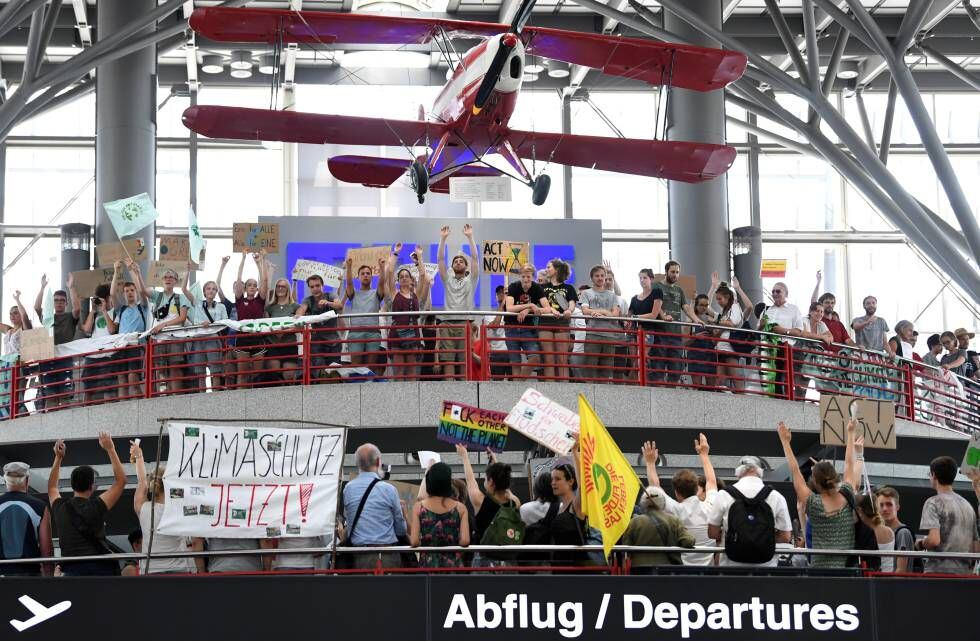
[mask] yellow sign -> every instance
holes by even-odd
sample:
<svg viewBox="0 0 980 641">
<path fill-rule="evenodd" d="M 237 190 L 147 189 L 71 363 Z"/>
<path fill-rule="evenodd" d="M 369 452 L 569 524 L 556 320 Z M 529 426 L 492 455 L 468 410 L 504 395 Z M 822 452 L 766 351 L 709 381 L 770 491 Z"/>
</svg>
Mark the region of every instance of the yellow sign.
<svg viewBox="0 0 980 641">
<path fill-rule="evenodd" d="M 761 278 L 785 278 L 787 269 L 787 259 L 770 259 L 761 261 Z"/>
<path fill-rule="evenodd" d="M 584 491 L 582 497 L 582 508 L 588 519 L 589 524 L 601 532 L 605 554 L 607 558 L 612 548 L 627 529 L 633 514 L 635 503 L 641 486 L 636 474 L 584 396 L 579 394 L 580 443 L 580 469 L 583 477 L 580 481 Z"/>
<path fill-rule="evenodd" d="M 529 243 L 520 241 L 500 241 L 492 240 L 483 242 L 483 272 L 494 274 L 510 274 L 519 275 L 522 266 L 529 262 Z"/>
</svg>

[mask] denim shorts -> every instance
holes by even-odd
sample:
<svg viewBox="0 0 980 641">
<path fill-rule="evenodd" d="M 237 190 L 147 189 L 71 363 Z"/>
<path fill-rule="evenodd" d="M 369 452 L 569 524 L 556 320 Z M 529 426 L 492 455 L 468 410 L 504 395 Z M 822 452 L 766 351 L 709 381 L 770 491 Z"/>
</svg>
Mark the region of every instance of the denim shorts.
<svg viewBox="0 0 980 641">
<path fill-rule="evenodd" d="M 538 331 L 536 327 L 514 326 L 507 326 L 505 329 L 506 342 L 508 350 L 512 352 L 517 352 L 521 351 L 532 352 L 540 351 L 540 346 L 538 342 Z"/>
</svg>

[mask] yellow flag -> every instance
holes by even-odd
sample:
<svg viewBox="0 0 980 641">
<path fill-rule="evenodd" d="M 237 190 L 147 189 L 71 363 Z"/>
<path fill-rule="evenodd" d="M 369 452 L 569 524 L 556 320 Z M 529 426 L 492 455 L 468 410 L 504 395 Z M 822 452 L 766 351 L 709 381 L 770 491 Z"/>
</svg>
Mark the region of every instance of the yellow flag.
<svg viewBox="0 0 980 641">
<path fill-rule="evenodd" d="M 633 510 L 640 488 L 640 483 L 634 471 L 584 396 L 579 395 L 580 441 L 580 469 L 583 477 L 580 481 L 583 488 L 582 507 L 590 525 L 601 532 L 606 557 L 627 528 L 633 515 Z"/>
</svg>

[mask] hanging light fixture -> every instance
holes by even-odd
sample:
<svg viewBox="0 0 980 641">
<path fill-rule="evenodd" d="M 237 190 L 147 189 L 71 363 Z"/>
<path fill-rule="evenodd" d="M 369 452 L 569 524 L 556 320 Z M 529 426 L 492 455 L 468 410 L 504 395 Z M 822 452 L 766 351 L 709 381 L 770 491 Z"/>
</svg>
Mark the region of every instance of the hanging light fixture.
<svg viewBox="0 0 980 641">
<path fill-rule="evenodd" d="M 229 72 L 231 77 L 237 79 L 245 79 L 249 78 L 253 75 L 251 69 L 233 69 Z"/>
<path fill-rule="evenodd" d="M 219 74 L 223 72 L 224 68 L 224 61 L 221 55 L 215 54 L 207 54 L 202 57 L 201 71 L 208 74 Z"/>
<path fill-rule="evenodd" d="M 275 54 L 266 54 L 259 57 L 258 72 L 265 75 L 270 75 L 274 74 L 278 66 L 276 60 Z"/>
<path fill-rule="evenodd" d="M 536 81 L 540 78 L 538 73 L 529 73 L 525 68 L 525 72 L 523 75 L 523 83 L 531 83 Z"/>
<path fill-rule="evenodd" d="M 251 70 L 254 64 L 251 52 L 244 50 L 236 50 L 231 52 L 231 60 L 230 65 L 233 70 Z"/>
<path fill-rule="evenodd" d="M 845 60 L 840 63 L 839 69 L 837 75 L 838 79 L 847 80 L 857 78 L 860 70 L 858 61 L 854 60 Z"/>
<path fill-rule="evenodd" d="M 570 74 L 569 64 L 561 61 L 553 61 L 555 60 L 549 62 L 548 69 L 548 76 L 552 78 L 567 78 Z"/>
</svg>

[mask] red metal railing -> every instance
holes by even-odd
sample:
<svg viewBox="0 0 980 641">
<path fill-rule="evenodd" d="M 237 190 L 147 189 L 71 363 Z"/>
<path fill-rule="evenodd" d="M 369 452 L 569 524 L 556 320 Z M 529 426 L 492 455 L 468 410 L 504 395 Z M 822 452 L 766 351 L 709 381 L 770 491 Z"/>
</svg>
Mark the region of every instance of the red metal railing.
<svg viewBox="0 0 980 641">
<path fill-rule="evenodd" d="M 599 383 L 670 387 L 760 395 L 788 400 L 815 401 L 822 392 L 893 401 L 899 417 L 964 432 L 980 429 L 980 385 L 947 371 L 869 351 L 797 338 L 791 346 L 782 335 L 673 322 L 671 328 L 683 327 L 683 333 L 665 332 L 663 324 L 628 318 L 620 328 L 595 328 L 582 325 L 525 327 L 507 323 L 508 314 L 471 312 L 454 321 L 433 323 L 425 313 L 412 312 L 409 325 L 385 323 L 392 314 L 370 317 L 370 325 L 305 327 L 259 334 L 220 334 L 183 338 L 156 336 L 132 346 L 13 365 L 0 369 L 0 416 L 9 417 L 127 399 L 187 393 L 296 384 L 400 380 L 537 381 Z"/>
</svg>

